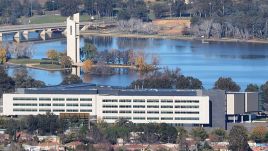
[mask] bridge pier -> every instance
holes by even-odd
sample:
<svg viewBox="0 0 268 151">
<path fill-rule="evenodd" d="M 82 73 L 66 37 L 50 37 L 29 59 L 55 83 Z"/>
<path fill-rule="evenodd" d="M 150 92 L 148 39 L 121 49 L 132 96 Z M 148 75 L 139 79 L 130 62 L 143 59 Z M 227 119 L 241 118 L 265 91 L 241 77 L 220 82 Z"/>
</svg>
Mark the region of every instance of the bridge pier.
<svg viewBox="0 0 268 151">
<path fill-rule="evenodd" d="M 40 36 L 42 40 L 46 40 L 46 30 L 42 30 L 40 33 Z"/>
<path fill-rule="evenodd" d="M 66 29 L 62 32 L 62 36 L 63 34 L 66 38 L 67 36 L 67 29 Z"/>
<path fill-rule="evenodd" d="M 26 38 L 24 39 L 28 41 L 29 39 L 29 32 L 30 31 L 26 30 L 24 31 L 23 32 L 23 37 Z"/>
<path fill-rule="evenodd" d="M 4 41 L 3 40 L 3 34 L 4 33 L 0 32 L 0 42 Z"/>
<path fill-rule="evenodd" d="M 13 38 L 14 40 L 15 41 L 19 43 L 20 41 L 20 34 L 21 34 L 19 30 L 18 32 L 16 32 Z"/>
<path fill-rule="evenodd" d="M 46 30 L 46 33 L 49 38 L 52 38 L 52 34 L 53 32 L 51 28 L 50 28 Z"/>
</svg>

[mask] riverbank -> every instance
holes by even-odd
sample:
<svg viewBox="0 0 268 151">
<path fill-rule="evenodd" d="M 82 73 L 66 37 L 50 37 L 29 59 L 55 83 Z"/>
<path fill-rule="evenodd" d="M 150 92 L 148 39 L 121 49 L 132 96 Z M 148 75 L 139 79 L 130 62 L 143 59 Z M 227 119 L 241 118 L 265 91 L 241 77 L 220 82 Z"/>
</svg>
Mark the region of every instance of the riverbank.
<svg viewBox="0 0 268 151">
<path fill-rule="evenodd" d="M 198 41 L 202 42 L 203 39 L 202 38 L 198 38 L 190 36 L 171 35 L 161 35 L 157 34 L 153 35 L 137 34 L 118 33 L 108 32 L 104 32 L 88 31 L 84 31 L 80 33 L 82 34 L 80 35 L 99 36 L 109 36 L 113 37 L 130 38 L 145 38 L 164 39 L 172 39 L 177 40 L 194 41 Z M 238 39 L 230 38 L 222 38 L 220 39 L 204 39 L 207 42 L 228 42 L 245 43 L 249 43 L 264 44 L 268 44 L 268 40 L 255 39 L 247 40 Z"/>
<path fill-rule="evenodd" d="M 23 66 L 28 68 L 32 68 L 40 70 L 51 71 L 59 71 L 68 70 L 71 68 L 62 68 L 61 65 L 55 64 L 41 64 L 42 60 L 38 59 L 10 59 L 7 63 L 7 65 L 19 66 Z M 124 65 L 108 64 L 110 65 L 105 65 L 111 68 L 126 68 L 134 70 L 137 70 L 135 66 L 128 65 Z M 98 65 L 92 65 L 92 67 L 98 67 Z M 77 65 L 80 67 L 82 67 L 82 64 Z"/>
</svg>

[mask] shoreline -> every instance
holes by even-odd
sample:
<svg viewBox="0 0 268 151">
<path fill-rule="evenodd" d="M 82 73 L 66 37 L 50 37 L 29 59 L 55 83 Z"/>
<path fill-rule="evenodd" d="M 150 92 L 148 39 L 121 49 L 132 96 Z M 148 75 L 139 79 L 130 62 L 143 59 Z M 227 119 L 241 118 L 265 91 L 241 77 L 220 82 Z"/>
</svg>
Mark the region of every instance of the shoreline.
<svg viewBox="0 0 268 151">
<path fill-rule="evenodd" d="M 198 41 L 202 42 L 203 39 L 199 38 L 192 37 L 188 36 L 189 37 L 185 36 L 165 35 L 154 35 L 136 34 L 119 33 L 103 32 L 85 31 L 84 31 L 80 33 L 82 37 L 83 36 L 87 35 L 94 36 L 103 36 L 103 37 L 107 36 L 125 38 L 145 38 L 164 39 L 179 40 L 190 41 Z M 268 44 L 268 40 L 257 40 L 259 39 L 246 40 L 230 38 L 225 38 L 217 39 L 213 38 L 215 39 L 204 39 L 204 41 L 209 42 L 223 42 L 242 43 L 261 44 Z"/>
</svg>

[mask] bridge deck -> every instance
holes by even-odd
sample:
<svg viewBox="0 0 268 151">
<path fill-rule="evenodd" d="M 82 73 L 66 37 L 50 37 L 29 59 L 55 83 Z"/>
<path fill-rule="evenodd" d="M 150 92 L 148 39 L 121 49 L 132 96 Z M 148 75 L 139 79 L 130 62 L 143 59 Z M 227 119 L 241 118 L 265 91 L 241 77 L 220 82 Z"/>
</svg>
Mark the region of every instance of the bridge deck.
<svg viewBox="0 0 268 151">
<path fill-rule="evenodd" d="M 66 28 L 66 22 L 62 22 L 60 23 L 54 23 L 40 24 L 36 24 L 20 25 L 12 25 L 0 26 L 0 32 L 3 33 L 14 32 L 26 30 L 41 30 L 49 28 Z M 89 24 L 89 22 L 80 22 L 80 26 L 84 26 Z"/>
</svg>

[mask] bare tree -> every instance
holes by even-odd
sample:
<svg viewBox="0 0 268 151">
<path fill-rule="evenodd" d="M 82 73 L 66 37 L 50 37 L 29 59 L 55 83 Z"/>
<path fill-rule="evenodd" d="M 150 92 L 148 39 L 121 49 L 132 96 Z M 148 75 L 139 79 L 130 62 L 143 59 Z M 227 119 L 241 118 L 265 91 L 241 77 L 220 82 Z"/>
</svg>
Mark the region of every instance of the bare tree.
<svg viewBox="0 0 268 151">
<path fill-rule="evenodd" d="M 11 54 L 17 58 L 30 58 L 32 57 L 34 53 L 33 44 L 31 43 L 15 43 L 11 46 L 10 50 Z"/>
</svg>

